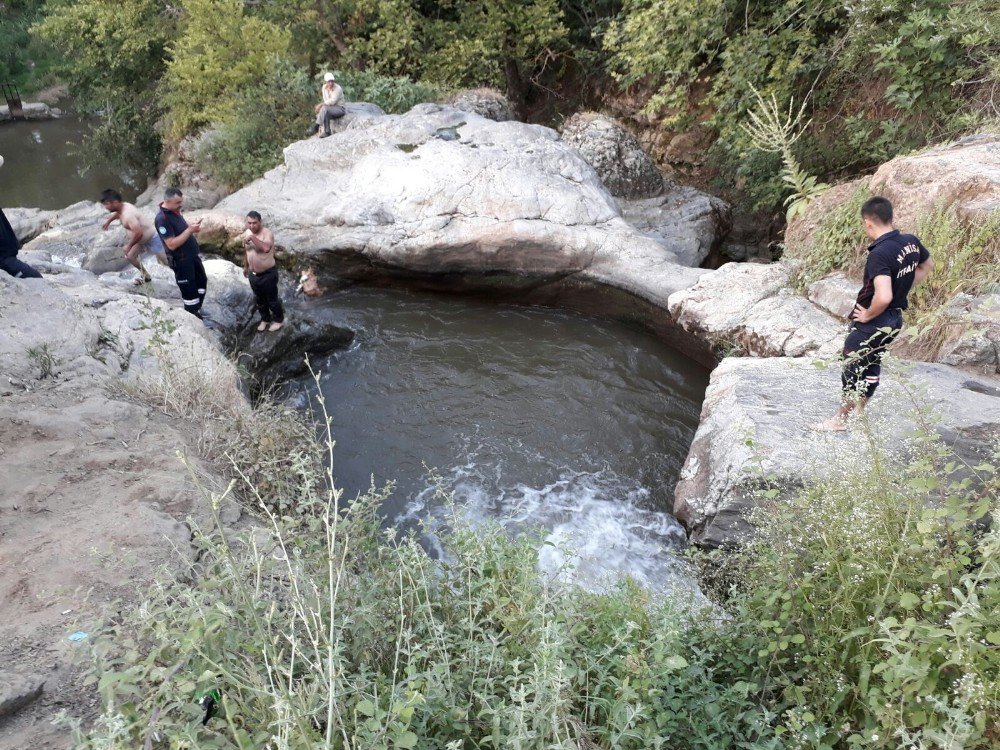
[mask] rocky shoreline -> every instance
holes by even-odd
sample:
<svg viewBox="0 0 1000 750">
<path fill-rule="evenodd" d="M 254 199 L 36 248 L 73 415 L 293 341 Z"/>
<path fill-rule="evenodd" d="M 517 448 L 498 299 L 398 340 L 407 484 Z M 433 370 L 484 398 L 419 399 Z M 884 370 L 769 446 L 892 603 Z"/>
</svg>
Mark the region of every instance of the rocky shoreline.
<svg viewBox="0 0 1000 750">
<path fill-rule="evenodd" d="M 345 117 L 335 138 L 297 142 L 285 150 L 285 163 L 212 207 L 192 213 L 204 219 L 203 245 L 211 252 L 234 258 L 233 235 L 247 209 L 262 210 L 291 269 L 311 272 L 321 288 L 360 282 L 394 283 L 440 291 L 486 294 L 525 303 L 557 305 L 641 323 L 701 362 L 715 364 L 699 426 L 677 486 L 674 509 L 695 542 L 713 547 L 743 540 L 760 478 L 791 492 L 823 468 L 823 457 L 849 447 L 850 436 L 811 437 L 805 425 L 835 408 L 838 396 L 836 359 L 844 332 L 837 303 L 852 281 L 832 278 L 807 298 L 791 289 L 792 265 L 729 264 L 714 272 L 695 267 L 720 244 L 729 228 L 728 208 L 718 200 L 666 181 L 644 206 L 624 205 L 613 197 L 592 165 L 553 130 L 517 122 L 501 122 L 441 105 L 421 105 L 405 115 L 391 116 L 360 108 Z M 120 593 L 120 580 L 148 580 L 155 565 L 189 546 L 190 533 L 179 519 L 202 512 L 190 477 L 179 471 L 173 451 L 196 440 L 181 423 L 108 392 L 107 382 L 158 376 L 164 367 L 193 365 L 219 381 L 244 410 L 251 408 L 236 366 L 222 354 L 228 348 L 244 352 L 239 365 L 269 381 L 295 376 L 304 353 L 318 353 L 349 344 L 351 335 L 336 319 L 315 315 L 310 297 L 294 297 L 292 283 L 284 283 L 291 323 L 276 337 L 248 337 L 253 301 L 239 268 L 223 258 L 208 261 L 210 330 L 181 310 L 170 272 L 155 266 L 152 296 L 139 294 L 122 272 L 122 230 L 100 233 L 101 206 L 84 202 L 60 211 L 6 210 L 25 246 L 21 257 L 45 273 L 41 282 L 0 278 L 9 325 L 0 333 L 2 407 L 0 417 L 10 497 L 20 497 L 13 528 L 5 532 L 5 555 L 21 572 L 3 582 L 12 605 L 11 655 L 61 643 L 51 661 L 57 682 L 68 680 L 65 612 L 105 611 Z M 885 388 L 873 405 L 872 417 L 897 441 L 913 428 L 914 403 L 930 407 L 941 419 L 932 427 L 974 459 L 1000 434 L 1000 381 L 980 356 L 964 358 L 954 346 L 943 364 L 891 362 Z M 88 517 L 87 532 L 98 546 L 109 540 L 107 571 L 97 562 L 81 564 L 79 546 L 52 545 L 66 516 Z M 1000 177 L 993 171 L 991 193 L 977 192 L 976 205 L 1000 200 Z M 989 336 L 997 317 L 976 302 Z M 142 477 L 154 470 L 160 489 L 153 492 Z M 657 191 L 640 168 L 644 185 L 633 196 Z M 77 592 L 64 591 L 62 580 L 77 580 Z"/>
</svg>

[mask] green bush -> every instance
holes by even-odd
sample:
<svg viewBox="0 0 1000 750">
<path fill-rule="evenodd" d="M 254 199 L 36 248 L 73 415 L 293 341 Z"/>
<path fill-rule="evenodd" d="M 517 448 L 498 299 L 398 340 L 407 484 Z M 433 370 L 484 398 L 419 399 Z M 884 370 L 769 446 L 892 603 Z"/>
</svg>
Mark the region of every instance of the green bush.
<svg viewBox="0 0 1000 750">
<path fill-rule="evenodd" d="M 680 610 L 627 582 L 611 593 L 595 594 L 537 575 L 537 539 L 509 539 L 500 527 L 465 528 L 453 518 L 436 561 L 414 540 L 381 527 L 379 492 L 347 504 L 313 463 L 299 463 L 300 490 L 285 484 L 281 494 L 295 502 L 276 503 L 241 467 L 249 458 L 233 455 L 245 496 L 254 500 L 266 526 L 238 535 L 222 528 L 197 530 L 198 565 L 186 581 L 169 575 L 134 613 L 96 634 L 92 682 L 103 697 L 104 716 L 79 737 L 78 748 L 116 750 L 141 746 L 200 748 L 673 748 L 777 750 L 781 748 L 991 748 L 1000 736 L 1000 531 L 983 525 L 999 499 L 995 462 L 968 466 L 927 430 L 902 452 L 887 449 L 867 425 L 851 450 L 840 451 L 830 475 L 786 499 L 764 489 L 753 519 L 760 536 L 742 551 L 717 554 L 708 589 L 722 594 L 722 609 Z M 205 695 L 217 701 L 217 714 L 206 721 Z"/>
<path fill-rule="evenodd" d="M 317 97 L 316 90 L 305 71 L 286 61 L 278 61 L 264 79 L 239 91 L 232 106 L 232 114 L 224 121 L 205 134 L 197 155 L 208 173 L 222 183 L 234 187 L 245 185 L 280 163 L 283 149 L 290 143 L 304 138 L 309 124 L 314 121 L 313 110 Z"/>
<path fill-rule="evenodd" d="M 996 30 L 1000 29 L 1000 6 L 990 0 L 973 0 L 960 4 L 939 0 L 914 4 L 909 0 L 845 4 L 836 0 L 809 0 L 790 6 L 784 3 L 747 4 L 730 0 L 624 0 L 621 16 L 604 37 L 610 72 L 624 84 L 646 90 L 646 112 L 664 117 L 667 127 L 692 110 L 705 113 L 720 136 L 712 154 L 715 166 L 728 174 L 741 169 L 746 194 L 757 207 L 772 208 L 776 174 L 749 171 L 744 161 L 749 143 L 738 127 L 754 103 L 753 88 L 780 101 L 808 101 L 813 122 L 796 153 L 807 173 L 825 175 L 861 170 L 934 139 L 953 134 L 996 113 L 988 103 L 1000 82 L 1000 47 Z"/>
<path fill-rule="evenodd" d="M 991 748 L 1000 737 L 1000 558 L 1000 531 L 985 525 L 998 507 L 997 467 L 992 461 L 969 466 L 928 431 L 913 441 L 904 453 L 883 444 L 875 426 L 866 424 L 857 447 L 841 451 L 833 473 L 790 500 L 770 489 L 752 517 L 760 533 L 757 541 L 728 564 L 741 581 L 728 607 L 735 618 L 759 623 L 770 636 L 758 655 L 767 667 L 773 710 L 781 718 L 776 727 L 792 746 L 818 748 Z"/>
<path fill-rule="evenodd" d="M 424 82 L 415 82 L 404 76 L 389 76 L 367 71 L 342 71 L 337 73 L 337 80 L 343 88 L 348 101 L 375 103 L 387 113 L 403 113 L 420 103 L 437 101 L 443 93 L 438 86 Z M 314 97 L 318 100 L 318 90 Z"/>
</svg>

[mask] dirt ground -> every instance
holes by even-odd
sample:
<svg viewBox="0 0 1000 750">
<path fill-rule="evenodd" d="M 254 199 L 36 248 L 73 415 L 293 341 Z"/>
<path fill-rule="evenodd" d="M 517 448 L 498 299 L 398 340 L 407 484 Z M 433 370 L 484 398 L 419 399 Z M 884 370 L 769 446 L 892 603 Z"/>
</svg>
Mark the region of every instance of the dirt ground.
<svg viewBox="0 0 1000 750">
<path fill-rule="evenodd" d="M 104 619 L 141 598 L 158 572 L 181 569 L 191 553 L 188 517 L 204 518 L 209 507 L 176 454 L 194 440 L 185 425 L 154 410 L 112 398 L 90 385 L 76 389 L 70 384 L 39 380 L 27 392 L 24 385 L 0 383 L 0 659 L 0 681 L 9 673 L 45 681 L 41 698 L 0 721 L 0 750 L 43 750 L 68 748 L 73 738 L 68 727 L 51 723 L 61 713 L 87 720 L 99 709 L 95 690 L 81 686 L 79 676 L 88 657 L 90 637 Z M 89 633 L 83 640 L 69 640 L 77 632 Z"/>
</svg>

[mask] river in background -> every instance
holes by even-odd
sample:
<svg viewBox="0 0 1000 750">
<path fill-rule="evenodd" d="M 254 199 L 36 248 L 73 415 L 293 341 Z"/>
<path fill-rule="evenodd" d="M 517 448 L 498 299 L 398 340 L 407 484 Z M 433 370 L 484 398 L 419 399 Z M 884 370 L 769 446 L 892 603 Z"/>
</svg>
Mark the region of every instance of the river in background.
<svg viewBox="0 0 1000 750">
<path fill-rule="evenodd" d="M 396 488 L 384 508 L 388 517 L 406 528 L 422 524 L 428 544 L 436 544 L 435 530 L 450 517 L 448 494 L 452 496 L 459 515 L 476 524 L 490 518 L 515 531 L 539 529 L 550 544 L 542 546 L 541 567 L 551 573 L 568 561 L 580 582 L 599 589 L 608 578 L 626 572 L 653 588 L 671 588 L 678 579 L 677 550 L 684 545 L 684 531 L 670 514 L 673 489 L 698 422 L 709 372 L 639 328 L 561 311 L 355 287 L 327 298 L 357 333 L 353 346 L 313 364 L 323 373 L 320 382 L 334 424 L 334 473 L 349 497 L 392 481 Z"/>
<path fill-rule="evenodd" d="M 87 168 L 79 152 L 81 142 L 91 127 L 90 121 L 69 114 L 59 119 L 42 121 L 20 121 L 0 123 L 0 153 L 4 158 L 4 165 L 0 169 L 0 207 L 20 206 L 58 209 L 82 200 L 98 200 L 101 190 L 111 187 L 119 190 L 127 200 L 133 200 L 146 187 L 132 176 L 105 169 Z"/>
</svg>

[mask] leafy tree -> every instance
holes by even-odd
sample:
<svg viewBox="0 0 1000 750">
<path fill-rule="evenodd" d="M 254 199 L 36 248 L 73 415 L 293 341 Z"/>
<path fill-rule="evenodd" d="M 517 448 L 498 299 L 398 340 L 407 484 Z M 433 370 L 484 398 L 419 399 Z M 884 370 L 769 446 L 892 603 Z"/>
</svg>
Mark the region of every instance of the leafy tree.
<svg viewBox="0 0 1000 750">
<path fill-rule="evenodd" d="M 31 30 L 60 54 L 55 70 L 69 85 L 78 110 L 102 114 L 102 123 L 84 142 L 85 150 L 93 160 L 134 168 L 150 175 L 157 167 L 161 146 L 160 137 L 154 126 L 163 113 L 154 89 L 164 70 L 165 46 L 175 30 L 173 21 L 162 0 L 133 0 L 123 3 L 113 0 L 49 0 L 45 15 Z"/>
<path fill-rule="evenodd" d="M 265 77 L 278 58 L 288 53 L 291 34 L 265 19 L 245 14 L 242 0 L 182 0 L 183 16 L 181 33 L 169 46 L 170 58 L 162 87 L 162 101 L 169 111 L 169 129 L 172 136 L 178 137 L 216 121 L 225 120 L 233 114 L 234 98 L 241 89 Z"/>
</svg>

